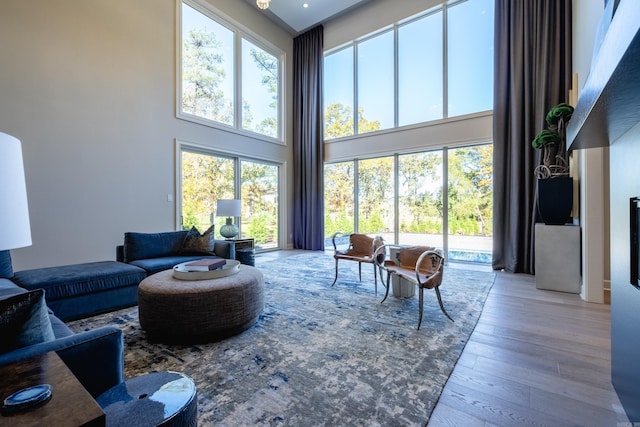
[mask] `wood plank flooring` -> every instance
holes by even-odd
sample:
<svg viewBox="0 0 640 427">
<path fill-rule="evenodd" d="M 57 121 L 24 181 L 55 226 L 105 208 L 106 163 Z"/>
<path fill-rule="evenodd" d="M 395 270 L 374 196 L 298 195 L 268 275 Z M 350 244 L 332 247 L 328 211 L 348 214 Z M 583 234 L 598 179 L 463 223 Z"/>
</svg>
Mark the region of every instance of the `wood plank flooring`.
<svg viewBox="0 0 640 427">
<path fill-rule="evenodd" d="M 445 388 L 428 424 L 429 427 L 448 426 L 567 426 L 624 427 L 630 425 L 611 384 L 610 367 L 610 305 L 585 303 L 578 295 L 535 289 L 535 276 L 511 274 L 500 272 L 486 302 L 482 315 Z"/>
<path fill-rule="evenodd" d="M 534 276 L 499 272 L 480 319 L 453 372 L 432 415 L 427 427 L 522 426 L 545 426 L 626 427 L 630 426 L 611 383 L 610 370 L 610 305 L 585 303 L 578 295 L 536 289 Z M 277 251 L 257 255 L 266 259 L 278 259 L 301 251 Z M 471 265 L 450 263 L 450 267 L 475 268 Z M 490 271 L 489 267 L 476 267 Z"/>
</svg>

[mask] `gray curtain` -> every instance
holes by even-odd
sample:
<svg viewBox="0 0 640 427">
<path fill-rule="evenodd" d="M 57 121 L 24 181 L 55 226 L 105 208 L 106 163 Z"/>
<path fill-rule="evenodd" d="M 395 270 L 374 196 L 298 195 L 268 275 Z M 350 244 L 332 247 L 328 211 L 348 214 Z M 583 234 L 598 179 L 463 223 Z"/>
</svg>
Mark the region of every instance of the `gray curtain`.
<svg viewBox="0 0 640 427">
<path fill-rule="evenodd" d="M 322 106 L 323 84 L 323 26 L 318 26 L 294 38 L 293 55 L 293 152 L 294 193 L 293 210 L 293 247 L 299 249 L 324 250 L 323 162 L 324 158 L 323 141 L 323 115 Z"/>
<path fill-rule="evenodd" d="M 516 273 L 534 273 L 534 259 L 535 191 L 536 185 L 533 172 L 539 161 L 539 153 L 531 147 L 531 141 L 539 131 L 543 129 L 546 112 L 557 103 L 568 101 L 568 92 L 571 82 L 571 51 L 572 13 L 571 0 L 495 0 L 494 67 L 494 207 L 493 268 Z"/>
</svg>

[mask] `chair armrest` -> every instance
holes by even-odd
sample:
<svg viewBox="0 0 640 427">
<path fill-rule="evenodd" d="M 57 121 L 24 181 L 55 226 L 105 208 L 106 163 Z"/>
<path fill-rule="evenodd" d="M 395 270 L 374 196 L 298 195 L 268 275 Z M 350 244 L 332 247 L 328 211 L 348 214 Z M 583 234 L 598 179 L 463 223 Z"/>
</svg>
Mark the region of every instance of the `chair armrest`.
<svg viewBox="0 0 640 427">
<path fill-rule="evenodd" d="M 430 276 L 425 283 L 431 281 L 435 280 L 436 277 L 441 274 L 441 270 L 444 259 L 442 255 L 437 251 L 433 250 L 429 250 L 422 253 L 417 260 L 415 267 L 415 271 L 418 283 L 422 283 L 420 277 L 422 264 L 427 258 L 431 264 L 427 270 L 433 270 L 433 272 Z"/>
<path fill-rule="evenodd" d="M 375 250 L 372 256 L 374 262 L 378 267 L 386 270 L 386 263 L 387 247 L 392 245 L 383 244 L 376 249 Z"/>
<path fill-rule="evenodd" d="M 334 249 L 334 253 L 336 253 L 338 252 L 336 243 L 336 239 L 340 237 L 347 236 L 348 236 L 352 233 L 345 233 L 338 231 L 339 232 L 335 232 L 331 237 L 332 243 Z"/>
<path fill-rule="evenodd" d="M 214 250 L 215 255 L 228 259 L 235 259 L 236 257 L 235 242 L 227 240 L 214 240 L 215 243 Z"/>
<path fill-rule="evenodd" d="M 91 395 L 95 397 L 112 387 L 124 381 L 124 348 L 122 331 L 116 327 L 106 326 L 95 330 L 85 331 L 54 340 L 25 347 L 0 355 L 0 365 L 5 365 L 23 359 L 32 357 L 52 351 L 56 352 Z"/>
</svg>

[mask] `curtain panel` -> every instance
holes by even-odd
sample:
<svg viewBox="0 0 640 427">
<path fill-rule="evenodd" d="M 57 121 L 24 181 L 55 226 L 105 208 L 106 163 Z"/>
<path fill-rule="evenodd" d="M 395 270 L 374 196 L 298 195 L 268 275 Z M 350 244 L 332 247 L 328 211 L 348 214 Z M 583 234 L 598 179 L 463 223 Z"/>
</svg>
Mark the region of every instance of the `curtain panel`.
<svg viewBox="0 0 640 427">
<path fill-rule="evenodd" d="M 323 163 L 324 158 L 322 97 L 323 93 L 323 26 L 318 26 L 294 38 L 293 57 L 293 184 L 294 199 L 293 204 L 293 247 L 299 249 L 324 250 L 324 214 Z"/>
<path fill-rule="evenodd" d="M 531 142 L 537 133 L 544 128 L 546 112 L 556 104 L 568 101 L 568 93 L 571 83 L 572 39 L 572 9 L 571 0 L 495 0 L 494 65 L 494 208 L 493 269 L 517 273 L 534 273 L 534 228 L 536 220 L 536 183 L 533 170 L 540 162 L 540 153 L 531 147 Z"/>
</svg>

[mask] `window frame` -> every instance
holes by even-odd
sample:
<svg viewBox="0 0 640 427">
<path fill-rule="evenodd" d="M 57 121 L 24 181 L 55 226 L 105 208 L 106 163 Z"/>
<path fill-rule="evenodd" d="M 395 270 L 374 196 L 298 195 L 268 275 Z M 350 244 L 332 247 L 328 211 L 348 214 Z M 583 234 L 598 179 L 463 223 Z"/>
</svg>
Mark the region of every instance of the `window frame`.
<svg viewBox="0 0 640 427">
<path fill-rule="evenodd" d="M 462 118 L 470 118 L 483 116 L 493 113 L 491 109 L 453 116 L 449 116 L 448 95 L 448 32 L 447 28 L 448 10 L 470 0 L 450 0 L 442 3 L 389 25 L 380 28 L 370 33 L 334 47 L 324 52 L 324 58 L 351 46 L 354 52 L 353 59 L 354 80 L 353 87 L 354 123 L 351 135 L 347 135 L 330 139 L 325 139 L 325 143 L 355 139 L 369 136 L 434 125 L 440 123 L 445 123 L 452 120 L 456 121 Z M 398 52 L 399 40 L 398 31 L 404 26 L 438 13 L 441 13 L 442 25 L 442 81 L 442 117 L 437 119 L 399 125 L 399 84 L 398 79 L 400 74 L 399 69 L 399 57 Z M 394 35 L 394 53 L 393 51 L 395 76 L 393 84 L 394 98 L 394 123 L 392 127 L 370 132 L 361 133 L 358 127 L 358 68 L 357 53 L 359 44 L 383 34 L 391 30 Z"/>
<path fill-rule="evenodd" d="M 285 145 L 285 131 L 286 127 L 285 110 L 285 83 L 286 53 L 228 17 L 208 3 L 200 0 L 176 0 L 176 75 L 175 112 L 176 118 L 214 128 L 281 145 Z M 182 82 L 182 9 L 183 4 L 193 8 L 198 12 L 234 33 L 233 92 L 234 99 L 233 120 L 233 125 L 230 125 L 183 111 L 182 106 L 183 93 Z M 242 43 L 244 39 L 263 50 L 277 59 L 278 65 L 277 111 L 276 112 L 277 128 L 275 137 L 245 129 L 242 125 Z"/>
<path fill-rule="evenodd" d="M 286 162 L 282 162 L 255 157 L 251 157 L 241 153 L 237 152 L 222 151 L 208 146 L 180 139 L 175 139 L 175 194 L 174 198 L 175 202 L 175 230 L 182 230 L 183 225 L 182 198 L 182 179 L 183 175 L 182 166 L 182 153 L 186 152 L 232 160 L 234 163 L 234 198 L 239 199 L 243 196 L 241 195 L 242 185 L 242 162 L 245 161 L 263 164 L 276 167 L 278 171 L 277 200 L 278 205 L 277 220 L 277 234 L 275 247 L 270 247 L 262 249 L 256 249 L 257 252 L 267 252 L 273 250 L 278 250 L 286 247 L 285 231 L 282 227 L 287 223 L 287 215 L 286 211 L 283 207 L 286 200 L 286 185 L 285 181 L 287 165 Z"/>
</svg>

